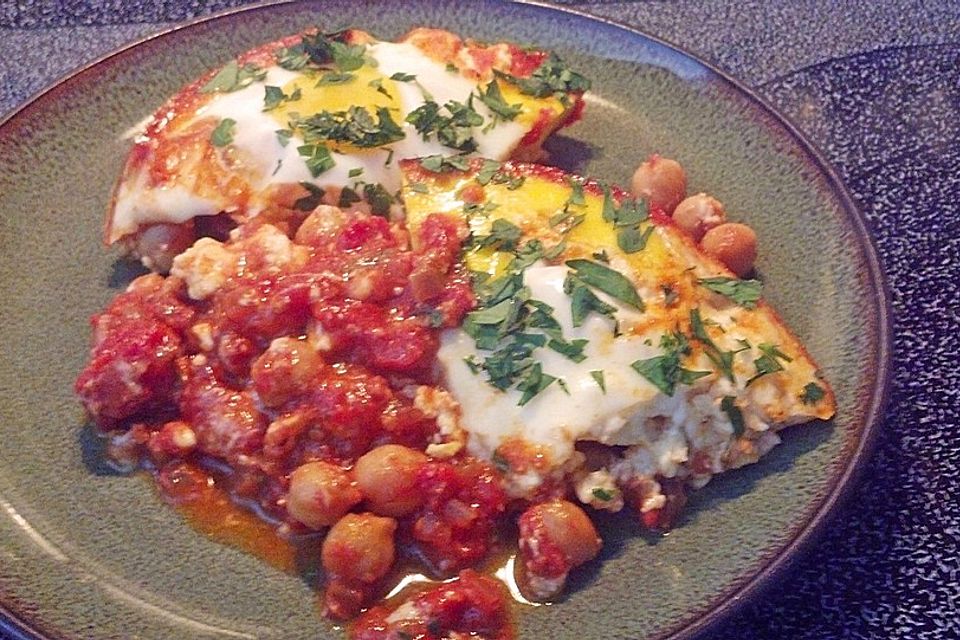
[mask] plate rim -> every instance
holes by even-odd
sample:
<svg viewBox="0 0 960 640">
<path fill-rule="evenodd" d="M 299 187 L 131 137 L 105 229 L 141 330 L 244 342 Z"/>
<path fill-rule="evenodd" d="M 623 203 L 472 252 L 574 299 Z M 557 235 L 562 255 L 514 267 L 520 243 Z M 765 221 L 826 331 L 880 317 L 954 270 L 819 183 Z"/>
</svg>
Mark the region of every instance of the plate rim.
<svg viewBox="0 0 960 640">
<path fill-rule="evenodd" d="M 852 227 L 866 269 L 865 282 L 871 287 L 876 306 L 875 328 L 877 355 L 877 371 L 865 408 L 859 437 L 843 466 L 822 497 L 809 507 L 794 535 L 744 581 L 718 594 L 700 616 L 653 636 L 650 640 L 692 640 L 705 637 L 764 593 L 819 541 L 860 484 L 869 461 L 877 447 L 881 423 L 889 401 L 892 378 L 893 330 L 892 296 L 889 281 L 882 266 L 872 225 L 854 200 L 835 167 L 792 119 L 777 109 L 754 89 L 708 60 L 671 41 L 621 21 L 593 14 L 575 5 L 560 5 L 541 0 L 486 0 L 505 5 L 523 5 L 541 11 L 558 13 L 625 31 L 632 38 L 639 38 L 654 43 L 696 62 L 756 107 L 791 139 L 825 179 L 827 188 L 838 201 L 843 214 Z M 258 12 L 278 6 L 302 3 L 335 3 L 339 0 L 263 0 L 201 16 L 148 33 L 69 70 L 29 96 L 0 119 L 0 131 L 41 100 L 55 95 L 61 87 L 128 51 L 171 34 L 238 14 Z M 0 634 L 6 634 L 14 640 L 76 640 L 58 630 L 42 630 L 45 624 L 17 610 L 8 594 L 0 594 Z"/>
</svg>

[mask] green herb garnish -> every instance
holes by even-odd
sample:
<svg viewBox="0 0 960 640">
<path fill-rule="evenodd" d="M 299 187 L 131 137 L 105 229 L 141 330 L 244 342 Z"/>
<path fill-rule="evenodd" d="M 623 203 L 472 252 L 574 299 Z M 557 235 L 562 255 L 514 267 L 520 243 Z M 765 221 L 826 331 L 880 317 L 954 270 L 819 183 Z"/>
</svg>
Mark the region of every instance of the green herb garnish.
<svg viewBox="0 0 960 640">
<path fill-rule="evenodd" d="M 313 115 L 305 119 L 297 119 L 294 124 L 302 131 L 306 142 L 310 143 L 322 140 L 351 144 L 357 147 L 365 148 L 383 146 L 403 139 L 405 135 L 400 127 L 392 118 L 387 107 L 376 108 L 376 122 L 373 115 L 361 106 L 352 106 L 346 111 L 333 112 L 325 111 Z"/>
<path fill-rule="evenodd" d="M 553 95 L 566 105 L 570 102 L 569 93 L 581 93 L 590 89 L 590 83 L 587 78 L 571 69 L 555 54 L 551 53 L 547 59 L 529 77 L 523 78 L 500 72 L 495 72 L 497 76 L 506 80 L 516 85 L 522 93 L 538 98 L 542 98 Z"/>
<path fill-rule="evenodd" d="M 232 92 L 242 89 L 257 81 L 263 80 L 266 76 L 266 71 L 252 64 L 245 64 L 241 68 L 235 60 L 220 69 L 215 76 L 200 88 L 201 93 Z"/>
<path fill-rule="evenodd" d="M 642 311 L 644 306 L 632 282 L 622 274 L 602 264 L 584 259 L 574 259 L 564 263 L 576 272 L 576 276 L 584 283 L 601 291 L 630 306 Z"/>
<path fill-rule="evenodd" d="M 324 195 L 324 190 L 313 184 L 308 182 L 300 182 L 300 185 L 309 192 L 309 195 L 300 198 L 295 201 L 293 207 L 295 210 L 306 211 L 312 211 L 320 204 Z"/>
<path fill-rule="evenodd" d="M 482 186 L 486 186 L 500 169 L 502 163 L 492 160 L 484 159 L 480 169 L 477 174 L 476 181 Z"/>
<path fill-rule="evenodd" d="M 378 92 L 392 100 L 392 96 L 382 84 L 382 78 L 375 78 L 368 83 L 368 87 L 369 86 L 373 88 Z"/>
<path fill-rule="evenodd" d="M 732 424 L 734 435 L 738 437 L 744 433 L 745 429 L 744 419 L 741 411 L 735 403 L 735 397 L 731 396 L 724 396 L 721 401 L 721 410 L 725 413 Z"/>
<path fill-rule="evenodd" d="M 335 162 L 328 148 L 321 142 L 316 144 L 306 144 L 302 145 L 297 148 L 299 154 L 304 160 L 312 176 L 316 177 L 335 166 Z"/>
<path fill-rule="evenodd" d="M 304 35 L 299 43 L 290 47 L 280 49 L 277 54 L 277 64 L 283 68 L 290 70 L 301 70 L 309 64 L 315 67 L 322 67 L 333 64 L 342 72 L 353 71 L 360 68 L 366 62 L 364 45 L 351 45 L 342 41 L 343 32 L 331 34 L 320 33 Z"/>
<path fill-rule="evenodd" d="M 601 389 L 604 394 L 606 394 L 605 378 L 603 370 L 592 370 L 588 373 L 590 373 L 591 377 L 595 380 L 597 384 Z"/>
<path fill-rule="evenodd" d="M 698 278 L 698 283 L 710 290 L 729 299 L 738 305 L 750 309 L 755 308 L 757 301 L 761 299 L 762 282 L 753 279 L 747 280 L 726 277 Z"/>
<path fill-rule="evenodd" d="M 502 218 L 497 218 L 492 224 L 489 235 L 479 237 L 475 239 L 475 246 L 480 247 L 492 247 L 497 250 L 504 251 L 514 251 L 518 243 L 522 236 L 522 231 L 519 227 L 507 220 Z"/>
<path fill-rule="evenodd" d="M 626 253 L 634 253 L 644 249 L 650 236 L 654 230 L 654 225 L 648 225 L 646 229 L 641 233 L 638 228 L 631 227 L 620 229 L 617 234 L 617 245 Z"/>
<path fill-rule="evenodd" d="M 723 375 L 732 382 L 736 381 L 733 369 L 733 359 L 736 354 L 750 347 L 746 347 L 733 351 L 722 350 L 711 338 L 701 317 L 699 308 L 690 310 L 690 316 L 691 329 L 694 337 L 703 344 L 705 354 Z"/>
<path fill-rule="evenodd" d="M 542 372 L 542 367 L 540 363 L 534 363 L 525 374 L 523 378 L 516 388 L 524 393 L 518 403 L 519 406 L 523 406 L 554 382 L 558 378 Z"/>
<path fill-rule="evenodd" d="M 803 389 L 799 397 L 802 403 L 806 405 L 814 405 L 820 402 L 825 396 L 825 391 L 821 386 L 813 382 L 809 382 Z"/>
<path fill-rule="evenodd" d="M 467 156 L 461 155 L 446 156 L 438 155 L 426 156 L 420 160 L 420 165 L 425 169 L 436 173 L 440 173 L 449 170 L 467 171 L 470 167 L 470 160 Z"/>
<path fill-rule="evenodd" d="M 294 132 L 289 129 L 281 129 L 275 131 L 276 136 L 279 143 L 282 147 L 286 147 L 292 137 Z"/>
<path fill-rule="evenodd" d="M 576 339 L 570 342 L 557 338 L 553 338 L 546 344 L 549 348 L 564 356 L 574 362 L 579 363 L 587 358 L 583 353 L 584 348 L 589 341 L 585 339 Z"/>
<path fill-rule="evenodd" d="M 236 121 L 230 118 L 223 118 L 212 132 L 210 139 L 212 144 L 216 147 L 223 147 L 232 143 L 234 138 Z"/>
<path fill-rule="evenodd" d="M 592 496 L 599 500 L 607 502 L 613 500 L 615 496 L 615 492 L 599 487 L 594 487 L 591 492 Z"/>
<path fill-rule="evenodd" d="M 476 150 L 477 144 L 473 136 L 473 128 L 483 124 L 483 117 L 473 109 L 472 105 L 451 100 L 442 106 L 431 100 L 427 101 L 407 115 L 406 122 L 412 124 L 425 140 L 429 140 L 431 135 L 435 135 L 438 141 L 445 146 L 465 152 L 472 152 Z"/>
<path fill-rule="evenodd" d="M 754 360 L 754 364 L 756 371 L 755 375 L 747 381 L 746 385 L 748 386 L 764 375 L 784 370 L 783 365 L 779 362 L 782 360 L 789 363 L 793 360 L 781 351 L 775 345 L 767 344 L 759 344 L 758 348 L 761 352 L 760 356 Z"/>
<path fill-rule="evenodd" d="M 331 71 L 322 75 L 316 83 L 314 87 L 318 87 L 345 84 L 355 79 L 355 74 L 351 73 L 343 73 Z"/>
<path fill-rule="evenodd" d="M 363 188 L 363 196 L 370 206 L 372 214 L 382 217 L 389 217 L 390 208 L 394 201 L 393 197 L 382 184 L 377 183 L 375 184 L 365 184 Z"/>
<path fill-rule="evenodd" d="M 511 121 L 515 119 L 522 111 L 522 104 L 507 104 L 496 81 L 491 81 L 487 86 L 485 90 L 478 92 L 477 97 L 496 117 L 504 120 Z"/>
</svg>

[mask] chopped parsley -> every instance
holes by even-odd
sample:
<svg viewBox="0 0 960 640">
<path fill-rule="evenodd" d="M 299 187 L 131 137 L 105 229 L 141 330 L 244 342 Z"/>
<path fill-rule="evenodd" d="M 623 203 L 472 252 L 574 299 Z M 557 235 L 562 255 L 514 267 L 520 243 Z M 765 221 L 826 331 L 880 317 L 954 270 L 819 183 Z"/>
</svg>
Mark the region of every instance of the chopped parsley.
<svg viewBox="0 0 960 640">
<path fill-rule="evenodd" d="M 572 323 L 574 327 L 580 327 L 592 311 L 604 316 L 613 319 L 616 308 L 597 297 L 589 287 L 572 273 L 568 273 L 564 283 L 564 290 L 571 298 L 571 309 Z"/>
<path fill-rule="evenodd" d="M 762 283 L 754 279 L 744 280 L 726 277 L 699 278 L 698 283 L 713 292 L 721 295 L 729 299 L 738 305 L 750 309 L 755 308 L 756 304 L 761 299 Z"/>
<path fill-rule="evenodd" d="M 478 308 L 467 314 L 462 326 L 464 331 L 473 338 L 477 349 L 488 352 L 482 359 L 474 358 L 467 362 L 473 372 L 485 372 L 488 384 L 503 391 L 513 388 L 521 392 L 520 405 L 524 405 L 554 382 L 566 392 L 570 393 L 565 382 L 543 371 L 542 365 L 534 357 L 534 350 L 543 347 L 551 349 L 573 361 L 580 362 L 585 358 L 583 351 L 588 341 L 581 339 L 567 341 L 550 305 L 532 298 L 530 288 L 523 285 L 523 271 L 546 252 L 538 239 L 519 247 L 520 229 L 508 221 L 499 219 L 492 225 L 490 234 L 480 239 L 485 245 L 512 252 L 514 256 L 503 275 L 493 279 L 487 274 L 475 274 L 474 288 L 478 301 Z"/>
<path fill-rule="evenodd" d="M 371 113 L 361 106 L 351 106 L 348 110 L 335 112 L 323 111 L 304 119 L 296 118 L 293 124 L 303 132 L 304 140 L 309 143 L 324 140 L 350 144 L 360 148 L 378 147 L 398 141 L 405 137 L 401 127 L 393 120 L 387 107 L 376 108 L 376 121 Z"/>
<path fill-rule="evenodd" d="M 245 88 L 254 82 L 263 80 L 266 76 L 266 71 L 253 64 L 246 64 L 241 67 L 235 59 L 223 67 L 205 84 L 200 89 L 200 93 L 233 92 Z"/>
<path fill-rule="evenodd" d="M 721 401 L 721 409 L 727 416 L 730 421 L 733 428 L 734 435 L 738 437 L 744 433 L 745 429 L 745 422 L 740 408 L 736 405 L 734 396 L 724 396 Z"/>
<path fill-rule="evenodd" d="M 223 118 L 218 124 L 212 132 L 210 139 L 212 144 L 216 147 L 223 147 L 232 143 L 234 138 L 236 121 L 230 118 Z"/>
<path fill-rule="evenodd" d="M 477 148 L 477 143 L 473 136 L 473 128 L 483 124 L 483 118 L 469 103 L 463 103 L 452 100 L 445 103 L 442 107 L 432 100 L 428 100 L 408 114 L 405 121 L 412 124 L 425 141 L 430 139 L 430 135 L 435 135 L 437 140 L 445 146 L 465 152 L 474 152 Z"/>
<path fill-rule="evenodd" d="M 335 166 L 335 162 L 328 148 L 321 142 L 316 144 L 306 144 L 302 145 L 297 148 L 299 154 L 304 160 L 312 176 L 316 177 Z"/>
<path fill-rule="evenodd" d="M 388 217 L 391 205 L 394 203 L 394 198 L 381 183 L 370 184 L 364 184 L 363 191 L 363 196 L 370 206 L 372 214 L 382 217 Z"/>
<path fill-rule="evenodd" d="M 522 111 L 522 104 L 507 104 L 500 90 L 498 83 L 494 80 L 489 83 L 485 90 L 478 92 L 477 97 L 495 116 L 491 126 L 499 119 L 510 121 L 514 120 Z"/>
<path fill-rule="evenodd" d="M 295 101 L 301 99 L 301 91 L 298 87 L 289 95 L 285 94 L 282 88 L 274 86 L 268 85 L 265 88 L 264 106 L 263 111 L 269 111 L 274 109 L 284 102 Z"/>
<path fill-rule="evenodd" d="M 691 352 L 686 336 L 678 332 L 661 336 L 660 345 L 666 352 L 662 355 L 633 362 L 631 367 L 667 396 L 673 396 L 677 384 L 691 384 L 698 379 L 711 374 L 707 371 L 695 371 L 686 369 L 681 366 L 681 360 Z"/>
<path fill-rule="evenodd" d="M 569 68 L 555 53 L 551 53 L 547 59 L 528 77 L 522 78 L 509 74 L 495 71 L 496 75 L 516 85 L 522 93 L 538 98 L 544 98 L 552 95 L 558 99 L 566 106 L 570 103 L 569 93 L 581 93 L 590 89 L 590 83 L 587 78 Z"/>
<path fill-rule="evenodd" d="M 628 305 L 642 311 L 644 306 L 632 282 L 622 274 L 602 264 L 584 259 L 574 259 L 565 262 L 568 267 L 574 270 L 576 277 L 584 283 L 599 290 Z"/>
<path fill-rule="evenodd" d="M 292 137 L 294 132 L 289 129 L 280 129 L 275 131 L 276 136 L 279 143 L 282 147 L 286 147 Z"/>
<path fill-rule="evenodd" d="M 358 183 L 352 188 L 342 188 L 337 206 L 345 209 L 358 202 L 365 201 L 370 205 L 371 213 L 381 217 L 388 217 L 391 205 L 395 200 L 381 184 Z"/>
<path fill-rule="evenodd" d="M 699 308 L 691 310 L 689 315 L 692 334 L 704 346 L 704 352 L 718 370 L 732 382 L 736 381 L 733 369 L 733 357 L 741 351 L 749 349 L 749 345 L 734 351 L 726 351 L 721 349 L 712 339 L 706 329 L 706 325 L 701 316 Z"/>
<path fill-rule="evenodd" d="M 543 372 L 541 363 L 537 362 L 532 365 L 526 372 L 521 380 L 517 385 L 517 389 L 523 392 L 522 398 L 518 401 L 518 405 L 522 406 L 526 404 L 534 397 L 558 379 L 557 378 Z"/>
<path fill-rule="evenodd" d="M 308 182 L 300 182 L 300 185 L 307 190 L 309 195 L 302 197 L 295 201 L 293 207 L 295 210 L 306 211 L 312 211 L 320 204 L 324 195 L 324 190 L 313 184 Z"/>
<path fill-rule="evenodd" d="M 342 41 L 345 32 L 326 34 L 318 33 L 305 35 L 301 38 L 301 42 L 289 47 L 279 50 L 277 54 L 277 62 L 282 68 L 290 70 L 300 70 L 309 65 L 316 67 L 334 66 L 341 72 L 349 72 L 360 68 L 367 60 L 365 56 L 366 49 L 364 45 L 351 45 Z"/>
<path fill-rule="evenodd" d="M 586 204 L 584 192 L 584 185 L 582 180 L 573 178 L 569 178 L 568 183 L 571 188 L 571 193 L 566 202 L 565 207 L 566 208 L 573 206 L 582 207 Z"/>
<path fill-rule="evenodd" d="M 603 370 L 592 370 L 589 372 L 591 376 L 593 378 L 604 394 L 606 394 L 606 390 L 604 372 Z"/>
<path fill-rule="evenodd" d="M 362 175 L 364 170 L 362 167 L 359 167 L 348 170 L 348 178 L 353 178 Z"/>
<path fill-rule="evenodd" d="M 477 174 L 476 181 L 482 186 L 486 186 L 493 178 L 501 168 L 501 163 L 493 160 L 484 159 L 480 169 Z"/>
<path fill-rule="evenodd" d="M 320 78 L 316 83 L 314 87 L 318 87 L 345 84 L 355 79 L 355 74 L 351 73 L 344 73 L 332 71 L 322 74 Z"/>
<path fill-rule="evenodd" d="M 594 487 L 591 492 L 592 496 L 597 499 L 606 502 L 613 500 L 615 496 L 615 492 L 610 490 L 599 487 Z"/>
<path fill-rule="evenodd" d="M 763 376 L 783 370 L 784 368 L 780 361 L 791 362 L 791 358 L 779 350 L 777 346 L 769 344 L 759 344 L 758 348 L 761 352 L 760 356 L 754 360 L 754 364 L 756 371 L 755 375 L 748 380 L 746 384 L 748 386 Z"/>
<path fill-rule="evenodd" d="M 620 249 L 627 253 L 634 253 L 645 248 L 648 240 L 654 229 L 653 225 L 649 225 L 641 232 L 640 227 L 642 223 L 648 220 L 649 214 L 646 203 L 641 200 L 625 200 L 617 207 L 609 188 L 604 187 L 604 198 L 602 208 L 602 219 L 615 225 L 617 233 L 617 243 Z"/>
<path fill-rule="evenodd" d="M 802 403 L 806 405 L 814 405 L 820 402 L 825 396 L 825 391 L 821 386 L 813 382 L 811 382 L 805 385 L 799 397 Z"/>
<path fill-rule="evenodd" d="M 409 189 L 417 193 L 425 194 L 429 192 L 429 188 L 425 183 L 421 182 L 414 182 L 409 184 Z"/>
<path fill-rule="evenodd" d="M 587 358 L 583 353 L 584 348 L 589 341 L 585 339 L 578 339 L 568 342 L 560 338 L 553 338 L 546 344 L 549 348 L 557 352 L 576 363 L 581 362 Z"/>
<path fill-rule="evenodd" d="M 467 156 L 461 155 L 444 156 L 442 155 L 433 155 L 425 157 L 420 160 L 420 166 L 431 172 L 440 173 L 450 170 L 467 171 L 470 167 L 470 160 Z"/>
<path fill-rule="evenodd" d="M 411 82 L 416 80 L 416 75 L 406 73 L 402 72 L 396 72 L 390 76 L 390 79 L 395 81 L 402 82 Z"/>
<path fill-rule="evenodd" d="M 514 251 L 517 247 L 517 245 L 522 236 L 522 231 L 519 227 L 507 220 L 502 218 L 497 218 L 492 224 L 489 235 L 477 237 L 474 242 L 475 246 L 480 247 L 491 247 L 497 250 L 504 251 Z"/>
<path fill-rule="evenodd" d="M 369 86 L 373 88 L 378 92 L 392 100 L 392 96 L 382 84 L 382 78 L 375 78 L 368 83 L 368 87 Z"/>
<path fill-rule="evenodd" d="M 551 216 L 548 221 L 551 227 L 557 229 L 562 233 L 567 233 L 575 227 L 582 223 L 586 219 L 586 214 L 575 214 L 569 208 L 565 208 Z"/>
<path fill-rule="evenodd" d="M 346 187 L 341 190 L 337 206 L 342 209 L 347 209 L 352 205 L 362 200 L 361 196 L 353 189 L 348 187 Z"/>
<path fill-rule="evenodd" d="M 654 229 L 654 225 L 647 225 L 647 228 L 641 233 L 638 228 L 631 227 L 618 230 L 617 238 L 617 245 L 626 253 L 634 253 L 645 248 L 648 240 Z"/>
<path fill-rule="evenodd" d="M 516 190 L 525 182 L 525 176 L 519 175 L 514 175 L 510 172 L 502 169 L 502 164 L 494 160 L 484 159 L 475 179 L 480 186 L 485 186 L 491 183 L 496 184 L 504 184 L 508 190 Z"/>
</svg>

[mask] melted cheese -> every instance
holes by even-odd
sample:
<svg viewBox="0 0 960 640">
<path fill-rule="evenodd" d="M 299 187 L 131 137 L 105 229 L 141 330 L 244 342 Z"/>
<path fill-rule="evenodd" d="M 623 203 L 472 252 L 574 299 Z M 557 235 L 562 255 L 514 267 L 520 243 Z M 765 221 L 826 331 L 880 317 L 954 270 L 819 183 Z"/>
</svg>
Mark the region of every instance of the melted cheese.
<svg viewBox="0 0 960 640">
<path fill-rule="evenodd" d="M 743 308 L 697 284 L 698 278 L 728 275 L 722 267 L 699 254 L 674 228 L 655 224 L 644 249 L 628 254 L 618 248 L 615 224 L 602 218 L 603 197 L 592 187 L 574 212 L 584 220 L 564 234 L 548 222 L 568 204 L 572 190 L 568 183 L 554 175 L 540 175 L 521 166 L 512 168 L 525 176 L 522 186 L 511 189 L 506 182 L 489 181 L 483 188 L 483 201 L 498 205 L 485 215 L 466 216 L 475 238 L 488 234 L 495 220 L 506 219 L 521 229 L 524 240 L 538 239 L 549 248 L 564 238 L 567 247 L 552 266 L 537 262 L 522 273 L 531 298 L 549 304 L 566 340 L 586 339 L 582 362 L 574 362 L 544 345 L 531 354 L 544 373 L 559 378 L 521 407 L 522 392 L 515 387 L 502 391 L 488 383 L 485 370 L 474 372 L 467 362 L 481 362 L 492 353 L 479 348 L 463 328 L 445 331 L 438 356 L 447 388 L 461 407 L 460 426 L 469 434 L 467 445 L 472 454 L 494 460 L 499 448 L 519 441 L 546 455 L 548 464 L 534 473 L 526 469 L 507 477 L 515 495 L 528 494 L 548 477 L 579 472 L 584 495 L 589 497 L 602 474 L 588 478 L 578 468 L 577 441 L 591 441 L 627 447 L 611 464 L 608 472 L 618 483 L 633 486 L 638 478 L 646 478 L 644 508 L 656 508 L 664 499 L 654 478 L 681 476 L 701 484 L 714 473 L 755 461 L 778 441 L 773 428 L 833 414 L 832 398 L 819 406 L 804 405 L 799 398 L 803 386 L 817 379 L 815 365 L 767 307 Z M 600 249 L 607 254 L 610 267 L 629 278 L 646 307 L 642 312 L 626 307 L 595 288 L 594 293 L 617 310 L 618 336 L 610 319 L 592 312 L 579 327 L 572 327 L 571 298 L 562 288 L 569 269 L 562 263 L 572 258 L 591 258 Z M 475 176 L 476 166 L 471 171 L 433 174 L 411 169 L 424 186 L 404 192 L 412 235 L 429 215 L 465 216 L 462 195 Z M 680 360 L 683 369 L 707 374 L 687 384 L 680 382 L 670 396 L 632 367 L 633 363 L 664 355 L 661 337 L 679 330 L 689 337 L 691 351 Z M 465 258 L 470 269 L 496 276 L 501 274 L 513 255 L 486 247 L 469 249 Z M 690 313 L 697 310 L 714 345 L 729 355 L 732 380 L 720 371 L 702 343 L 691 336 Z M 783 371 L 756 377 L 763 344 L 776 345 L 788 358 L 780 361 Z M 744 431 L 739 434 L 722 403 L 725 397 L 732 397 L 743 418 Z M 592 372 L 602 371 L 606 390 L 601 389 Z M 673 298 L 667 303 L 665 287 Z"/>
<path fill-rule="evenodd" d="M 482 360 L 485 353 L 476 349 L 473 339 L 461 329 L 445 331 L 438 356 L 448 388 L 461 405 L 463 425 L 470 433 L 469 447 L 472 453 L 488 459 L 505 440 L 519 438 L 550 450 L 553 464 L 560 465 L 572 454 L 574 441 L 583 439 L 594 440 L 610 444 L 634 444 L 638 440 L 630 421 L 642 410 L 648 413 L 673 414 L 677 400 L 659 396 L 657 389 L 641 378 L 630 366 L 633 361 L 658 355 L 659 349 L 644 343 L 646 336 L 623 336 L 614 339 L 614 326 L 610 319 L 592 313 L 579 328 L 572 327 L 569 297 L 563 291 L 563 282 L 568 271 L 564 266 L 532 266 L 524 274 L 524 283 L 531 288 L 532 297 L 551 306 L 567 340 L 589 339 L 584 351 L 585 359 L 577 363 L 546 347 L 534 350 L 534 358 L 542 364 L 544 371 L 565 381 L 567 392 L 557 383 L 551 385 L 523 406 L 518 405 L 522 393 L 515 389 L 500 391 L 485 383 L 482 376 L 473 373 L 463 360 L 471 355 Z M 638 315 L 605 296 L 605 301 L 618 306 L 617 317 L 626 325 Z M 605 393 L 591 374 L 595 369 L 604 371 Z"/>
</svg>

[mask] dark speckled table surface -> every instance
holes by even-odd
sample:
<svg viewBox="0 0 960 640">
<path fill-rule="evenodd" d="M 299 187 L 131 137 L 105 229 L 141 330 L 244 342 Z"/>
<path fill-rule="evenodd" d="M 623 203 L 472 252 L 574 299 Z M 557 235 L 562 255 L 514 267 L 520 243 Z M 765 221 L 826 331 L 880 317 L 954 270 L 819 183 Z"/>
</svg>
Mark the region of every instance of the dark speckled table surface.
<svg viewBox="0 0 960 640">
<path fill-rule="evenodd" d="M 833 526 L 775 586 L 721 627 L 715 638 L 898 638 L 907 639 L 960 638 L 960 387 L 960 69 L 960 2 L 885 1 L 869 2 L 715 0 L 708 2 L 571 2 L 586 11 L 639 27 L 703 57 L 746 83 L 794 121 L 834 164 L 873 228 L 892 292 L 895 344 L 892 394 L 878 447 L 856 492 L 835 518 Z M 0 114 L 9 112 L 60 75 L 131 40 L 189 18 L 244 4 L 244 0 L 0 0 Z"/>
</svg>

